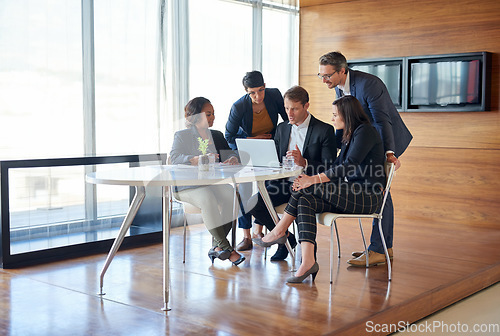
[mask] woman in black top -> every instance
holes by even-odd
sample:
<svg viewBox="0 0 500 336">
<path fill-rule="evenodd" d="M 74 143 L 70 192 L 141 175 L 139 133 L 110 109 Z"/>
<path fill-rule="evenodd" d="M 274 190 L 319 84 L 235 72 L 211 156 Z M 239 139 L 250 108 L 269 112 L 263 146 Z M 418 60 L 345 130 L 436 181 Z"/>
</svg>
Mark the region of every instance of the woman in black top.
<svg viewBox="0 0 500 336">
<path fill-rule="evenodd" d="M 315 214 L 323 212 L 361 213 L 372 213 L 378 209 L 382 201 L 382 191 L 385 184 L 385 173 L 384 169 L 385 157 L 382 141 L 376 129 L 372 126 L 359 101 L 354 96 L 345 96 L 333 102 L 333 116 L 332 120 L 337 130 L 343 130 L 343 135 L 341 152 L 336 161 L 334 167 L 320 174 L 311 176 L 302 174 L 292 183 L 294 192 L 285 210 L 285 214 L 275 228 L 261 240 L 261 245 L 266 247 L 276 243 L 284 243 L 288 226 L 295 220 L 297 221 L 302 252 L 302 262 L 295 275 L 287 279 L 287 282 L 295 283 L 302 282 L 308 275 L 312 275 L 314 279 L 319 269 L 315 256 L 317 224 Z"/>
</svg>

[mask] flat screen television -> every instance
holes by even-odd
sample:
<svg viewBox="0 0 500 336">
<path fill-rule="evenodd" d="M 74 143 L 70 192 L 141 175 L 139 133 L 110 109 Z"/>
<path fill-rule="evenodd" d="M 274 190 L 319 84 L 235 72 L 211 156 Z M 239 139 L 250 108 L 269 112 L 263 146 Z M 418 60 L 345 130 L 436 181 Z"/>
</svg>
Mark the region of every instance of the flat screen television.
<svg viewBox="0 0 500 336">
<path fill-rule="evenodd" d="M 416 58 L 408 58 L 408 73 L 409 79 L 408 90 L 408 110 L 416 109 L 432 111 L 436 110 L 453 111 L 484 111 L 487 107 L 487 70 L 489 61 L 486 53 L 470 53 L 463 54 L 432 56 L 427 56 Z"/>
<path fill-rule="evenodd" d="M 387 59 L 385 60 L 381 59 L 379 60 L 359 60 L 349 61 L 348 64 L 349 68 L 372 74 L 378 77 L 383 81 L 387 88 L 392 101 L 398 110 L 402 109 L 402 100 L 403 66 L 403 59 Z"/>
</svg>

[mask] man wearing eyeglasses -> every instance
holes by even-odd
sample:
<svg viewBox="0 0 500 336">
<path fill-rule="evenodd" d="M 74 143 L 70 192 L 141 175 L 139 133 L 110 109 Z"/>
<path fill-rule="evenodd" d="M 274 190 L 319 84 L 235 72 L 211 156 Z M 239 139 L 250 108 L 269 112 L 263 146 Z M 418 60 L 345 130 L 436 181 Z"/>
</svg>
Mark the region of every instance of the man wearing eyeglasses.
<svg viewBox="0 0 500 336">
<path fill-rule="evenodd" d="M 412 135 L 407 128 L 392 101 L 385 84 L 377 77 L 368 73 L 349 69 L 346 58 L 339 52 L 331 52 L 319 57 L 319 71 L 318 76 L 329 89 L 335 89 L 337 98 L 346 95 L 352 95 L 360 101 L 372 124 L 379 132 L 383 141 L 387 161 L 395 164 L 397 170 L 401 164 L 398 158 L 405 151 L 412 139 Z M 383 246 L 377 224 L 377 220 L 373 220 L 371 239 L 368 253 L 369 267 L 386 263 Z M 389 193 L 383 213 L 382 228 L 391 260 L 393 255 L 393 238 L 394 212 L 392 200 Z M 366 267 L 366 257 L 364 252 L 353 252 L 353 258 L 347 262 L 353 266 Z M 336 131 L 337 143 L 341 145 L 342 131 Z"/>
</svg>

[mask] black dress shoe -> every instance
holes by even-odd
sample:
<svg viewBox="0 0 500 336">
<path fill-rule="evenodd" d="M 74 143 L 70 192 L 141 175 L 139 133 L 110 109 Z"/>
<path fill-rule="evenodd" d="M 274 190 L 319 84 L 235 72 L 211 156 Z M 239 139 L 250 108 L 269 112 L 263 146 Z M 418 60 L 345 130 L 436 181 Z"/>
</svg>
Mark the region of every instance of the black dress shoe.
<svg viewBox="0 0 500 336">
<path fill-rule="evenodd" d="M 271 261 L 276 261 L 285 260 L 288 255 L 288 249 L 287 249 L 285 244 L 282 244 L 278 246 L 278 248 L 274 254 L 271 258 Z M 295 240 L 295 235 L 294 237 L 293 233 L 288 233 L 288 241 L 290 244 L 291 249 L 292 248 L 296 248 L 294 247 L 297 246 L 297 240 Z"/>
<path fill-rule="evenodd" d="M 296 239 L 293 233 L 289 233 L 288 236 L 288 240 L 292 249 L 296 247 L 297 243 Z"/>
<path fill-rule="evenodd" d="M 285 260 L 287 257 L 289 252 L 288 251 L 285 244 L 280 244 L 277 250 L 270 260 L 273 261 L 278 261 Z M 297 245 L 297 242 L 294 235 L 290 232 L 288 235 L 288 240 L 292 249 Z"/>
<path fill-rule="evenodd" d="M 269 259 L 272 261 L 281 261 L 286 259 L 289 253 L 286 247 L 286 245 L 282 244 L 280 245 L 279 245 L 277 250 L 274 255 Z"/>
</svg>

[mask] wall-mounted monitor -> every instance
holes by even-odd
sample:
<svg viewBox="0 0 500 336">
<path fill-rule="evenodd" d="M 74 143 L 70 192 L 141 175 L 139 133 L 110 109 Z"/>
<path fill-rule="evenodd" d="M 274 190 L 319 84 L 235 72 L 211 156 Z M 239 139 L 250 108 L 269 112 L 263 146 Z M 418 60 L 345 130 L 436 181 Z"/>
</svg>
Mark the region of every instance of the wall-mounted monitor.
<svg viewBox="0 0 500 336">
<path fill-rule="evenodd" d="M 474 53 L 411 57 L 407 58 L 408 83 L 407 90 L 407 111 L 484 111 L 489 108 L 489 68 L 490 58 L 488 52 Z"/>
<path fill-rule="evenodd" d="M 349 68 L 372 74 L 378 77 L 383 81 L 387 88 L 390 96 L 394 104 L 399 111 L 402 111 L 403 103 L 403 64 L 404 66 L 403 58 L 392 58 L 390 59 L 362 60 L 353 60 L 348 62 Z"/>
</svg>

